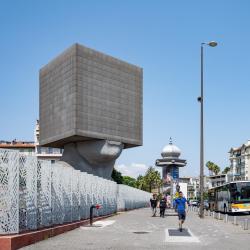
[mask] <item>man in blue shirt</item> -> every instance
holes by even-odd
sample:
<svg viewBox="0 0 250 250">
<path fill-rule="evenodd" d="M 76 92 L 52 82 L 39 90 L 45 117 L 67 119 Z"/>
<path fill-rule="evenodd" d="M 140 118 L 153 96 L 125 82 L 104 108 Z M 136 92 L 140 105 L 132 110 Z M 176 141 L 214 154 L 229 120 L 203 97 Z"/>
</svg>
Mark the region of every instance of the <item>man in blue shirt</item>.
<svg viewBox="0 0 250 250">
<path fill-rule="evenodd" d="M 186 216 L 186 209 L 188 208 L 187 201 L 185 197 L 183 197 L 183 194 L 180 190 L 179 195 L 179 197 L 175 199 L 175 203 L 177 208 L 177 211 L 179 219 L 179 229 L 181 233 L 182 231 L 182 224 L 184 223 Z"/>
</svg>

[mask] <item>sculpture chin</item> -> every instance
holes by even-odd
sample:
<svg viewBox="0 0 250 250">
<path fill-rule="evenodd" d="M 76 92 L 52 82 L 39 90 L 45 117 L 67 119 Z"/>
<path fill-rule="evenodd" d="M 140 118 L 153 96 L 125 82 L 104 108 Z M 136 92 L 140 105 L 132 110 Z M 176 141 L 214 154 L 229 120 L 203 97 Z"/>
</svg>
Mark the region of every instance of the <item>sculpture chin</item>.
<svg viewBox="0 0 250 250">
<path fill-rule="evenodd" d="M 124 147 L 124 143 L 106 140 L 94 140 L 92 141 L 78 142 L 70 143 L 65 145 L 63 155 L 60 162 L 65 165 L 69 165 L 75 169 L 99 176 L 107 179 L 111 179 L 111 176 L 115 161 L 120 155 Z"/>
</svg>

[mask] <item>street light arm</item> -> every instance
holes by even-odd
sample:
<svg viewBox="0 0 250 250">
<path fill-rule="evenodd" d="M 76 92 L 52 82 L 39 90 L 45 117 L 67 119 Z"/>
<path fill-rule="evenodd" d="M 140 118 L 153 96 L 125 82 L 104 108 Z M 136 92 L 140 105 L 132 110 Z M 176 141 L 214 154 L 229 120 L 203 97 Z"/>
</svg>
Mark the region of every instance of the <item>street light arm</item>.
<svg viewBox="0 0 250 250">
<path fill-rule="evenodd" d="M 207 45 L 211 47 L 215 47 L 219 44 L 215 41 L 212 41 L 208 42 L 202 42 L 201 45 L 203 48 L 203 45 Z"/>
</svg>

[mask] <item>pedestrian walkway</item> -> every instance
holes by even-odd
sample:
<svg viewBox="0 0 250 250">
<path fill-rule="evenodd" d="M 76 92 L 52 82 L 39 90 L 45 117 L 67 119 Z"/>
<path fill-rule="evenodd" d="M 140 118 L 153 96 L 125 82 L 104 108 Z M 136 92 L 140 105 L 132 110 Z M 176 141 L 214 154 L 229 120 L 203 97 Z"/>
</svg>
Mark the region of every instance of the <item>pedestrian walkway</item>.
<svg viewBox="0 0 250 250">
<path fill-rule="evenodd" d="M 151 217 L 151 210 L 147 208 L 122 213 L 105 220 L 98 226 L 92 228 L 88 227 L 83 227 L 21 249 L 26 250 L 91 250 L 95 249 L 102 250 L 128 250 L 132 249 L 134 250 L 149 249 L 153 250 L 170 249 L 203 249 L 201 250 L 210 249 L 230 250 L 241 249 L 249 249 L 250 230 L 245 231 L 240 227 L 235 226 L 230 223 L 224 223 L 207 216 L 203 219 L 198 218 L 197 212 L 192 211 L 188 212 L 183 232 L 181 233 L 176 230 L 178 226 L 178 221 L 176 216 L 166 216 L 165 218 L 155 217 Z"/>
</svg>

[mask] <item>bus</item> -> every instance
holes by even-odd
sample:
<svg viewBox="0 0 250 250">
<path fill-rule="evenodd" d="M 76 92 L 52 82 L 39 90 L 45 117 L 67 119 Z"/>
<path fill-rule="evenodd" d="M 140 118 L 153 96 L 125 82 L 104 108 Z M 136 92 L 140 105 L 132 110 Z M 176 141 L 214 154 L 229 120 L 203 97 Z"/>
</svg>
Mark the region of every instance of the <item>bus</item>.
<svg viewBox="0 0 250 250">
<path fill-rule="evenodd" d="M 208 197 L 209 207 L 210 211 L 223 212 L 235 213 L 238 212 L 249 212 L 250 215 L 250 181 L 234 181 L 208 190 Z"/>
</svg>

